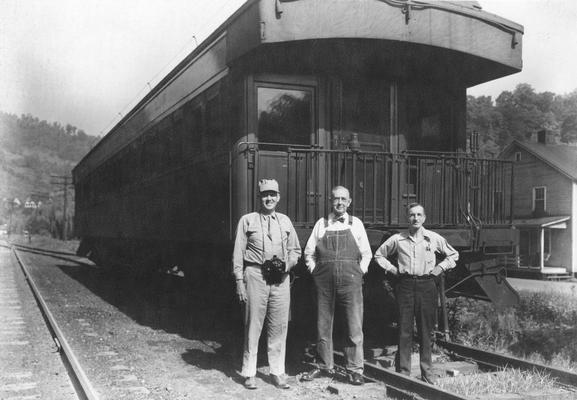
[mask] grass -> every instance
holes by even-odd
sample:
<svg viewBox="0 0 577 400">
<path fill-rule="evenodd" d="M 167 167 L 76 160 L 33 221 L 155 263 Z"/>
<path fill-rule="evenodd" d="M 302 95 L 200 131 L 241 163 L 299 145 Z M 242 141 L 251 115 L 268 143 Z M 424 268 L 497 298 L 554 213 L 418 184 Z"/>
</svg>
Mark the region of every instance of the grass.
<svg viewBox="0 0 577 400">
<path fill-rule="evenodd" d="M 505 368 L 504 370 L 496 372 L 483 374 L 463 375 L 451 378 L 446 378 L 438 382 L 438 388 L 449 391 L 466 397 L 485 394 L 524 393 L 536 392 L 545 393 L 555 389 L 555 380 L 544 374 L 538 372 L 538 371 L 528 374 L 516 369 L 510 368 Z"/>
<path fill-rule="evenodd" d="M 448 307 L 450 330 L 453 341 L 487 350 L 511 355 L 559 368 L 577 372 L 577 298 L 563 293 L 549 292 L 522 292 L 520 303 L 517 307 L 498 312 L 494 308 L 492 304 L 463 298 L 448 299 Z"/>
</svg>

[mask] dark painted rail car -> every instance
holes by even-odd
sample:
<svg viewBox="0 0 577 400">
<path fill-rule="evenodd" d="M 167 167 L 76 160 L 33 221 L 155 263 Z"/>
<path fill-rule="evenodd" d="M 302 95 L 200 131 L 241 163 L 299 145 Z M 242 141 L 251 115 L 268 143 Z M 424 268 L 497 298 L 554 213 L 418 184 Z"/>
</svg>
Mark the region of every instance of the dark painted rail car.
<svg viewBox="0 0 577 400">
<path fill-rule="evenodd" d="M 180 265 L 190 275 L 202 265 L 223 265 L 210 271 L 213 275 L 228 276 L 233 231 L 240 215 L 257 208 L 256 183 L 262 177 L 276 177 L 281 185 L 280 209 L 292 218 L 303 242 L 317 218 L 326 213 L 331 186 L 338 183 L 350 188 L 353 198 L 352 212 L 365 221 L 373 246 L 377 246 L 385 236 L 404 227 L 404 207 L 411 201 L 422 201 L 428 211 L 428 226 L 448 237 L 461 252 L 460 270 L 450 284 L 452 293 L 491 298 L 504 305 L 515 301 L 513 290 L 501 283 L 497 255 L 512 252 L 518 237 L 511 225 L 513 167 L 505 161 L 478 158 L 468 145 L 466 129 L 466 88 L 521 71 L 523 26 L 483 11 L 476 2 L 371 0 L 249 0 L 176 67 L 117 124 L 73 170 L 76 189 L 76 225 L 82 240 L 81 251 L 96 259 L 134 265 L 140 268 Z"/>
</svg>

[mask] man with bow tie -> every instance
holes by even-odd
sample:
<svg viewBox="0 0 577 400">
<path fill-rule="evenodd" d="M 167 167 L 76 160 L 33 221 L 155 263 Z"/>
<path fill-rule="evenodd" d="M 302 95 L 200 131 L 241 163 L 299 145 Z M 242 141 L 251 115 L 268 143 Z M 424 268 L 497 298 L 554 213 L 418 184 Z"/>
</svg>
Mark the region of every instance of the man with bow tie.
<svg viewBox="0 0 577 400">
<path fill-rule="evenodd" d="M 367 235 L 363 224 L 359 219 L 348 214 L 347 210 L 351 203 L 349 191 L 345 187 L 337 186 L 332 189 L 332 211 L 327 218 L 320 218 L 315 225 L 304 251 L 306 264 L 313 277 L 317 296 L 317 352 L 319 359 L 316 368 L 303 375 L 302 380 L 310 381 L 322 375 L 329 376 L 334 375 L 333 344 L 333 328 L 335 308 L 342 309 L 347 331 L 344 351 L 347 369 L 351 384 L 362 385 L 364 381 L 362 376 L 364 363 L 363 346 L 363 333 L 362 329 L 363 313 L 362 277 L 367 271 L 372 255 Z"/>
</svg>

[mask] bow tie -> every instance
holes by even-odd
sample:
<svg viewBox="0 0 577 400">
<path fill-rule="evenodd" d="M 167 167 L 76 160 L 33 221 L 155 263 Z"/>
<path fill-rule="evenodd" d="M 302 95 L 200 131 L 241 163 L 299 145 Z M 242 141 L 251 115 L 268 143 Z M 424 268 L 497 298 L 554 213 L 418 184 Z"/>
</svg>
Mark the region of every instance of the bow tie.
<svg viewBox="0 0 577 400">
<path fill-rule="evenodd" d="M 339 217 L 334 220 L 340 222 L 344 223 L 345 221 L 345 217 L 343 216 Z"/>
</svg>

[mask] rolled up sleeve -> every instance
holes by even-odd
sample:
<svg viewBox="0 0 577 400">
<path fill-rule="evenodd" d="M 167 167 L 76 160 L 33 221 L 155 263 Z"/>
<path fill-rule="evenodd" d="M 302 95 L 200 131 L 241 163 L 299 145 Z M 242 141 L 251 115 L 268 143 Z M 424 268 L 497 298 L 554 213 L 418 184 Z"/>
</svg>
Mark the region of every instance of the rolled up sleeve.
<svg viewBox="0 0 577 400">
<path fill-rule="evenodd" d="M 446 257 L 442 261 L 437 264 L 443 271 L 447 271 L 455 267 L 458 260 L 459 256 L 458 252 L 449 244 L 445 238 L 439 236 L 437 240 L 437 252 Z"/>
<path fill-rule="evenodd" d="M 316 248 L 320 233 L 320 227 L 324 221 L 321 218 L 315 225 L 307 241 L 304 252 L 305 260 L 306 265 L 310 273 L 313 271 L 316 265 Z"/>
<path fill-rule="evenodd" d="M 359 265 L 363 273 L 367 273 L 369 265 L 372 258 L 372 252 L 370 247 L 370 243 L 364 226 L 360 220 L 358 220 L 357 225 L 357 229 L 358 233 L 356 238 L 361 255 L 361 259 Z"/>
<path fill-rule="evenodd" d="M 388 257 L 395 254 L 397 250 L 397 240 L 395 236 L 389 238 L 376 250 L 374 258 L 378 265 L 386 271 L 389 272 L 395 271 L 397 269 L 388 259 Z"/>
<path fill-rule="evenodd" d="M 293 268 L 297 264 L 299 259 L 301 255 L 301 248 L 297 233 L 296 232 L 293 225 L 289 220 L 290 227 L 289 234 L 287 238 L 287 269 L 289 270 Z"/>
</svg>

